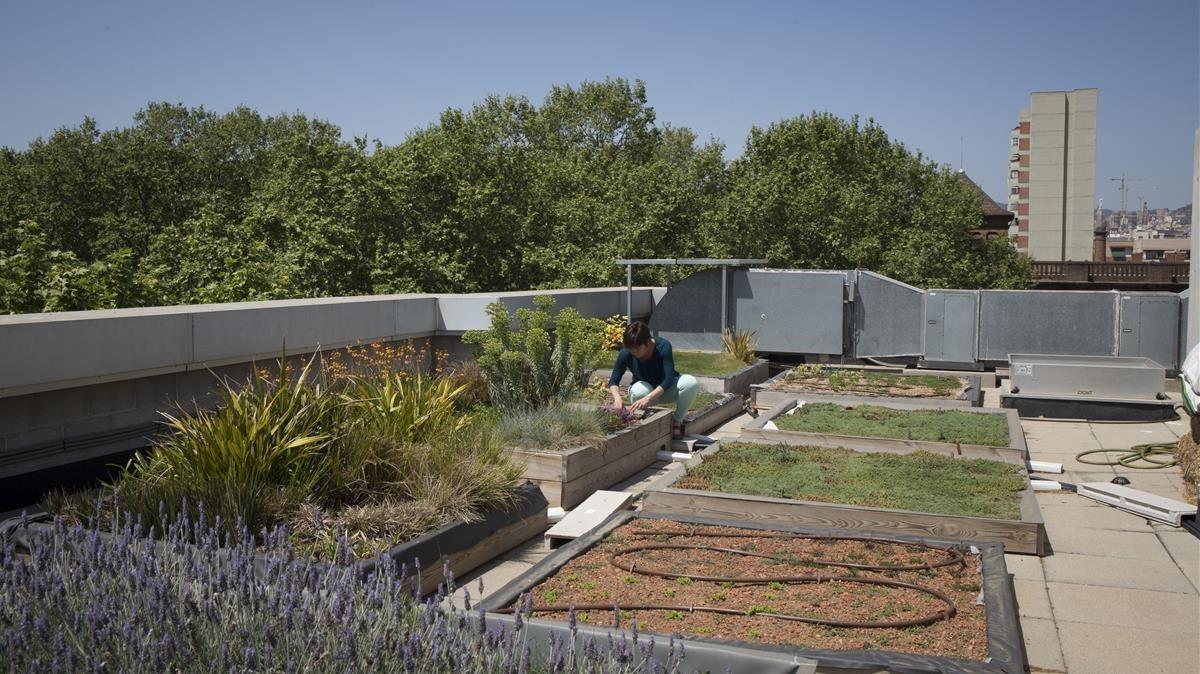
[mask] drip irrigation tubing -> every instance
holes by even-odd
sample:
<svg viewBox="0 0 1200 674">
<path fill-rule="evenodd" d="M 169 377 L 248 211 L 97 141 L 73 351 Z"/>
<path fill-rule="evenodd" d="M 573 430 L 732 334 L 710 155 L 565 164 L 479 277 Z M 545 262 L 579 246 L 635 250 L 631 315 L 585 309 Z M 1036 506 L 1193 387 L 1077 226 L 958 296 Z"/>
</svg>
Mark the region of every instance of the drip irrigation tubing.
<svg viewBox="0 0 1200 674">
<path fill-rule="evenodd" d="M 812 575 L 742 576 L 709 576 L 665 571 L 638 566 L 637 561 L 627 561 L 620 558 L 635 553 L 650 550 L 708 551 L 785 561 L 779 556 L 732 548 L 676 543 L 644 543 L 620 548 L 611 554 L 609 561 L 613 567 L 632 573 L 668 579 L 688 578 L 693 581 L 755 585 L 774 583 L 813 584 L 836 582 L 892 587 L 911 590 L 932 596 L 945 604 L 945 608 L 916 618 L 890 621 L 849 621 L 724 607 L 668 604 L 581 604 L 529 605 L 522 607 L 520 601 L 512 608 L 513 612 L 524 610 L 533 613 L 604 610 L 624 611 L 645 610 L 674 611 L 692 613 L 698 612 L 748 616 L 755 615 L 777 619 L 840 628 L 902 628 L 928 625 L 953 618 L 957 611 L 954 601 L 941 591 L 913 583 L 883 578 L 869 578 L 854 576 Z M 886 572 L 927 570 L 956 565 L 967 566 L 961 550 L 908 542 L 888 541 L 884 544 L 932 549 L 948 553 L 950 557 L 942 561 L 908 566 L 859 564 L 811 559 L 800 561 L 804 563 Z M 635 536 L 665 535 L 670 536 L 727 538 L 772 538 L 853 541 L 881 543 L 864 537 L 846 536 L 809 536 L 764 532 L 760 534 L 727 534 L 693 531 L 687 532 L 645 531 L 634 532 Z"/>
<path fill-rule="evenodd" d="M 876 387 L 851 385 L 838 389 L 826 386 L 821 388 L 833 393 L 841 395 L 852 394 L 861 394 L 885 397 L 889 395 L 900 397 L 919 398 L 945 398 L 945 394 L 935 391 L 929 394 L 912 395 L 905 392 L 918 387 L 898 385 L 887 387 Z"/>
<path fill-rule="evenodd" d="M 1114 449 L 1110 448 L 1090 450 L 1078 453 L 1075 457 L 1078 462 L 1090 465 L 1115 466 L 1119 465 L 1127 468 L 1148 470 L 1173 467 L 1177 465 L 1174 442 L 1163 442 L 1161 443 L 1148 443 L 1136 445 L 1127 449 Z M 1096 461 L 1086 460 L 1082 457 L 1097 454 L 1117 454 L 1114 460 L 1102 460 Z"/>
<path fill-rule="evenodd" d="M 814 559 L 801 560 L 801 563 L 808 563 L 870 571 L 884 572 L 893 571 L 912 571 L 932 569 L 955 565 L 966 568 L 965 556 L 959 549 L 952 547 L 945 548 L 918 543 L 899 541 L 887 541 L 886 545 L 892 545 L 937 550 L 948 554 L 949 558 L 940 562 L 911 565 L 880 565 L 862 564 Z M 730 533 L 708 532 L 693 530 L 686 532 L 672 532 L 649 530 L 631 532 L 632 536 L 643 537 L 667 535 L 673 536 L 725 538 L 754 538 L 797 539 L 827 541 L 855 541 L 881 544 L 868 538 L 850 536 L 809 536 L 776 532 L 748 533 Z M 774 558 L 769 555 L 759 555 L 765 557 Z"/>
</svg>

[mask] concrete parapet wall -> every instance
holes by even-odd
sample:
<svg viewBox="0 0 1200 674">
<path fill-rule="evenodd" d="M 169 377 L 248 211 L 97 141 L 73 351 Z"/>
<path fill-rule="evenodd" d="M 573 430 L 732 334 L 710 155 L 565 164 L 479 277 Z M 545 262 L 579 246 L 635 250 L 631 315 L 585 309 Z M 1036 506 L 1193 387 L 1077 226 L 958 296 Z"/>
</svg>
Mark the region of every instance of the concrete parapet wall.
<svg viewBox="0 0 1200 674">
<path fill-rule="evenodd" d="M 359 344 L 432 338 L 432 348 L 448 350 L 452 358 L 467 355 L 459 340 L 462 331 L 487 327 L 486 304 L 499 299 L 512 309 L 532 305 L 535 295 L 555 295 L 558 307 L 576 307 L 586 316 L 601 318 L 625 312 L 625 288 L 604 288 L 453 295 L 399 295 L 329 298 L 0 316 L 0 478 L 144 446 L 162 412 L 193 404 L 208 405 L 221 377 L 245 378 L 254 363 L 272 363 L 284 350 L 299 362 L 308 354 Z M 636 288 L 633 295 L 634 317 L 645 318 L 653 306 L 652 288 Z"/>
</svg>

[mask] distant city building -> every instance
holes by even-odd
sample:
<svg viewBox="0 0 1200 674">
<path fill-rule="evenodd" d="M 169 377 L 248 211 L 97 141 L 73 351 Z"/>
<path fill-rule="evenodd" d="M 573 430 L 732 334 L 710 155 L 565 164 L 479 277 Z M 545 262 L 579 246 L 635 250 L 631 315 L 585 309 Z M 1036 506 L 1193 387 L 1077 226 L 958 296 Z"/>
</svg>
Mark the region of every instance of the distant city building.
<svg viewBox="0 0 1200 674">
<path fill-rule="evenodd" d="M 1107 241 L 1107 261 L 1183 263 L 1190 261 L 1190 238 L 1145 238 L 1133 239 L 1122 237 L 1109 237 Z"/>
<path fill-rule="evenodd" d="M 1087 261 L 1093 258 L 1094 230 L 1093 210 L 1096 190 L 1096 129 L 1098 89 L 1091 89 L 1032 93 L 1030 108 L 1020 110 L 1018 125 L 1011 132 L 1008 209 L 1017 215 L 1010 232 L 1019 250 L 1037 261 Z"/>
</svg>

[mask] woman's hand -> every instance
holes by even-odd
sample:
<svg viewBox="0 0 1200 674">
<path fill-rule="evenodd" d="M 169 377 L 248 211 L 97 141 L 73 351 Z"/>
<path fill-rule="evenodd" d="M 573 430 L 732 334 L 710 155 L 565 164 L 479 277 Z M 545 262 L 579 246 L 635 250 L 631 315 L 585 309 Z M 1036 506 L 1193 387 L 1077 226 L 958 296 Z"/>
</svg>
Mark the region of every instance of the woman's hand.
<svg viewBox="0 0 1200 674">
<path fill-rule="evenodd" d="M 643 410 L 649 403 L 647 397 L 644 397 L 632 403 L 628 408 L 629 412 L 634 413 Z"/>
<path fill-rule="evenodd" d="M 610 393 L 612 397 L 612 405 L 617 411 L 624 409 L 624 403 L 620 391 L 620 387 L 614 386 L 610 388 Z"/>
</svg>

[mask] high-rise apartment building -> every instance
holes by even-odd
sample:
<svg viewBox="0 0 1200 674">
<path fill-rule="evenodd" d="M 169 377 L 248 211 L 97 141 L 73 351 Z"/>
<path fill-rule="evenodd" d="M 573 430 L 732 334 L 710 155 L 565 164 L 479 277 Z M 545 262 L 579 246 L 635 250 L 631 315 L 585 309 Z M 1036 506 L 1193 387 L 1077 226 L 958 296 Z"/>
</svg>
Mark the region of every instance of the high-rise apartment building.
<svg viewBox="0 0 1200 674">
<path fill-rule="evenodd" d="M 1096 188 L 1096 129 L 1098 88 L 1032 93 L 1030 108 L 1020 110 L 1019 120 L 1011 135 L 1008 209 L 1017 214 L 1010 234 L 1015 234 L 1017 249 L 1036 260 L 1056 261 L 1065 260 L 1087 261 L 1092 258 L 1094 200 Z"/>
</svg>

